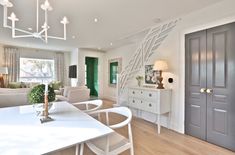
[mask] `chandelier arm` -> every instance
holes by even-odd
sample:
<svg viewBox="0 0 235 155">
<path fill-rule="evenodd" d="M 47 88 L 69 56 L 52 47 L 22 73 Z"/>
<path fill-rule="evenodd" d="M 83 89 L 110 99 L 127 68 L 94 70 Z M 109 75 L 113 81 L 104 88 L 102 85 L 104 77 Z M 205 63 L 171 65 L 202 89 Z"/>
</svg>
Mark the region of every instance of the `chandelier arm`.
<svg viewBox="0 0 235 155">
<path fill-rule="evenodd" d="M 22 38 L 33 37 L 33 35 L 18 35 L 16 36 L 15 34 L 14 38 Z"/>
<path fill-rule="evenodd" d="M 43 29 L 37 34 L 42 35 L 42 32 L 43 34 L 46 30 L 47 29 Z"/>
<path fill-rule="evenodd" d="M 45 40 L 47 44 L 48 40 L 48 20 L 47 9 L 45 9 L 45 25 L 44 23 L 45 29 L 44 27 L 45 33 Z"/>
<path fill-rule="evenodd" d="M 13 28 L 16 30 L 14 31 L 17 31 L 31 35 L 34 33 L 28 31 L 17 28 Z M 6 28 L 12 29 L 12 27 L 7 25 Z"/>
<path fill-rule="evenodd" d="M 36 19 L 36 31 L 38 34 L 39 30 L 39 0 L 37 0 L 37 6 Z"/>
<path fill-rule="evenodd" d="M 12 32 L 12 38 L 15 38 L 15 20 L 12 20 L 12 28 L 11 26 Z"/>
<path fill-rule="evenodd" d="M 3 9 L 3 27 L 7 27 L 8 26 L 7 23 L 7 9 L 8 11 L 7 6 L 4 6 Z"/>
<path fill-rule="evenodd" d="M 64 37 L 60 37 L 52 36 L 47 36 L 47 38 L 54 39 L 64 40 Z M 46 37 L 44 35 L 41 36 Z"/>
<path fill-rule="evenodd" d="M 66 35 L 67 33 L 66 28 L 66 24 L 64 24 L 64 39 L 65 41 L 67 36 Z"/>
</svg>

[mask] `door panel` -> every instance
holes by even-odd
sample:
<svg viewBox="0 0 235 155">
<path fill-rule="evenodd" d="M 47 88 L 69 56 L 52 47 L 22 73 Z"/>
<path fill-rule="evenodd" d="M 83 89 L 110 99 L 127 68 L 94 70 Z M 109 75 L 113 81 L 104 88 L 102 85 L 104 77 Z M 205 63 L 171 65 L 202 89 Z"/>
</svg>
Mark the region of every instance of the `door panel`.
<svg viewBox="0 0 235 155">
<path fill-rule="evenodd" d="M 207 30 L 207 88 L 212 90 L 212 92 L 209 92 L 207 96 L 207 141 L 223 146 L 230 149 L 235 150 L 235 23 L 230 24 L 214 28 Z"/>
<path fill-rule="evenodd" d="M 206 138 L 206 93 L 200 93 L 200 89 L 202 88 L 206 88 L 206 31 L 202 31 L 195 33 L 186 35 L 186 78 L 185 76 L 186 82 L 186 86 L 185 90 L 186 98 L 185 96 L 186 105 L 185 114 L 186 130 L 186 134 L 188 134 L 205 140 Z"/>
</svg>

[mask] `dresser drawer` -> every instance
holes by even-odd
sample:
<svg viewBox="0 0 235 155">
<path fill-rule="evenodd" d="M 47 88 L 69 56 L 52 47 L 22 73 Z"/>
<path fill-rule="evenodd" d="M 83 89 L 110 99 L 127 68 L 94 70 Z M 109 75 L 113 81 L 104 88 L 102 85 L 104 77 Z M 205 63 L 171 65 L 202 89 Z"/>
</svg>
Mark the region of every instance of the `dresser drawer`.
<svg viewBox="0 0 235 155">
<path fill-rule="evenodd" d="M 129 106 L 132 107 L 139 109 L 140 107 L 140 100 L 135 98 L 130 97 L 128 103 Z"/>
<path fill-rule="evenodd" d="M 141 105 L 141 109 L 148 112 L 155 113 L 156 113 L 157 110 L 158 112 L 157 107 L 156 103 L 152 102 L 144 101 L 142 101 Z"/>
<path fill-rule="evenodd" d="M 159 93 L 154 91 L 143 91 L 143 92 L 142 96 L 144 100 L 148 101 L 157 102 L 159 97 L 158 98 L 159 94 L 158 96 Z"/>
<path fill-rule="evenodd" d="M 144 91 L 136 89 L 129 89 L 128 93 L 129 97 L 142 98 L 144 93 Z"/>
</svg>

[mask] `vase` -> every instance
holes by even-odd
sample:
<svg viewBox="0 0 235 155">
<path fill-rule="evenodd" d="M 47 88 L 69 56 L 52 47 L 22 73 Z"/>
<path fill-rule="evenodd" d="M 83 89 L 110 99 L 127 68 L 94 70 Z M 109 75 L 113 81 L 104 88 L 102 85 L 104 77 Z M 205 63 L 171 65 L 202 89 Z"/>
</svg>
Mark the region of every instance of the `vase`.
<svg viewBox="0 0 235 155">
<path fill-rule="evenodd" d="M 36 103 L 38 104 L 34 104 L 33 106 L 36 112 L 37 117 L 38 116 L 42 116 L 43 115 L 44 107 L 44 103 Z M 48 110 L 50 110 L 52 108 L 53 104 L 53 103 L 50 102 L 48 105 Z"/>
</svg>

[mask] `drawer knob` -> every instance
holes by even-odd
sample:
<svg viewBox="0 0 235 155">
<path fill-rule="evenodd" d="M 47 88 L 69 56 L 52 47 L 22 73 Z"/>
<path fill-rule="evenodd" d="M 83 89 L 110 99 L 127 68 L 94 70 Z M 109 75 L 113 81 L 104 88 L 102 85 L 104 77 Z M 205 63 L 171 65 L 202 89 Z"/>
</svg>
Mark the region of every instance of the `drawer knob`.
<svg viewBox="0 0 235 155">
<path fill-rule="evenodd" d="M 143 94 L 142 90 L 141 93 L 142 94 Z"/>
<path fill-rule="evenodd" d="M 132 93 L 135 94 L 134 90 Z"/>
<path fill-rule="evenodd" d="M 152 97 L 152 94 L 150 92 L 149 97 Z"/>
<path fill-rule="evenodd" d="M 143 103 L 143 101 L 140 102 Z"/>
<path fill-rule="evenodd" d="M 152 107 L 152 104 L 149 104 L 149 107 Z"/>
<path fill-rule="evenodd" d="M 131 101 L 134 103 L 135 103 L 135 100 Z"/>
</svg>

